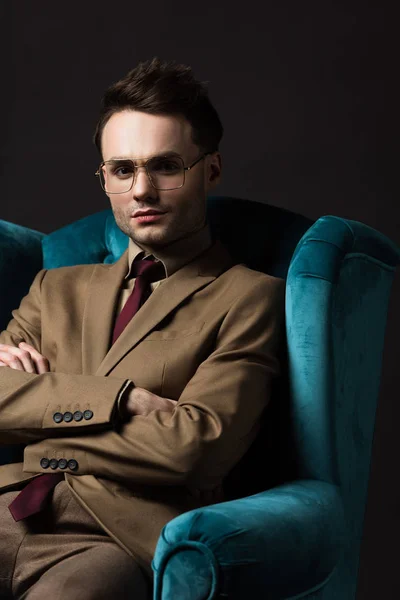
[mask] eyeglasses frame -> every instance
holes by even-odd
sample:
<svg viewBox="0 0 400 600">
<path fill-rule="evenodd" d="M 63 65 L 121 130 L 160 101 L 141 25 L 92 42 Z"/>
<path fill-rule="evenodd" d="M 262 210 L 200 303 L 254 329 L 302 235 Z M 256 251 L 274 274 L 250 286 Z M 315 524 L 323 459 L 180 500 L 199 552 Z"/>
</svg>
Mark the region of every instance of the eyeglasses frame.
<svg viewBox="0 0 400 600">
<path fill-rule="evenodd" d="M 133 162 L 134 172 L 134 176 L 131 185 L 129 189 L 123 192 L 107 192 L 103 187 L 100 177 L 100 171 L 105 164 L 112 161 L 105 161 L 101 162 L 97 170 L 94 175 L 99 177 L 101 187 L 106 194 L 124 194 L 129 192 L 132 188 L 136 180 L 136 176 L 138 168 L 144 167 L 151 185 L 158 191 L 169 191 L 182 188 L 185 183 L 185 172 L 190 170 L 206 156 L 212 154 L 212 152 L 205 152 L 198 158 L 194 162 L 187 166 L 183 166 L 183 183 L 179 186 L 172 188 L 157 188 L 154 184 L 148 171 L 147 166 L 148 162 L 156 158 L 171 158 L 171 156 L 159 156 L 157 155 L 149 158 L 141 165 L 137 166 L 132 159 L 125 159 Z M 176 157 L 177 156 L 181 159 L 183 164 L 184 164 L 182 156 L 177 155 L 173 155 Z M 134 161 L 143 160 L 145 159 L 138 158 Z"/>
</svg>

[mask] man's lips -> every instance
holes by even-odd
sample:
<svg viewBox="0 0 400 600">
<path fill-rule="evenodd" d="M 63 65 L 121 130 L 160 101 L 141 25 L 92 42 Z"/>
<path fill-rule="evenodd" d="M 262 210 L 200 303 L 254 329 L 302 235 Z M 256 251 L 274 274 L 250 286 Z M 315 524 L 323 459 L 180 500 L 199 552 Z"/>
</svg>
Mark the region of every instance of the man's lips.
<svg viewBox="0 0 400 600">
<path fill-rule="evenodd" d="M 133 213 L 132 217 L 135 218 L 139 216 L 157 215 L 164 214 L 162 211 L 159 211 L 155 209 L 149 209 L 147 210 L 138 210 Z"/>
<path fill-rule="evenodd" d="M 139 223 L 151 223 L 160 220 L 165 213 L 158 211 L 152 210 L 148 210 L 150 211 L 137 211 L 133 214 L 133 218 Z"/>
</svg>

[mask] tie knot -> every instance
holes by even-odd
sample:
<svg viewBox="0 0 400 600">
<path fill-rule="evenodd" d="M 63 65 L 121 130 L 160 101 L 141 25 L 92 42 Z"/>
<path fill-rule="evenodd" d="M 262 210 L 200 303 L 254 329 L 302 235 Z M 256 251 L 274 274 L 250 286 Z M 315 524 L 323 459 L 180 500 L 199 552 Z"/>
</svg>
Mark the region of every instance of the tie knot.
<svg viewBox="0 0 400 600">
<path fill-rule="evenodd" d="M 136 278 L 146 279 L 148 281 L 155 281 L 162 278 L 162 273 L 163 269 L 160 269 L 160 264 L 153 259 L 146 258 L 134 262 L 132 266 L 132 276 Z"/>
</svg>

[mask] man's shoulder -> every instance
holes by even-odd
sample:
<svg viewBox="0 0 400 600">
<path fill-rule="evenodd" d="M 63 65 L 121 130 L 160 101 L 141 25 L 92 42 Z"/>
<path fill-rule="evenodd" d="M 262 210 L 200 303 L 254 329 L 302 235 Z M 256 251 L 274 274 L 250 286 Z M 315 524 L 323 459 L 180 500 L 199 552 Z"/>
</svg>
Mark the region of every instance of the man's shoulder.
<svg viewBox="0 0 400 600">
<path fill-rule="evenodd" d="M 86 277 L 92 273 L 95 269 L 100 268 L 108 269 L 112 266 L 111 264 L 97 263 L 90 264 L 84 264 L 51 268 L 46 270 L 46 278 L 48 277 L 60 279 L 82 277 Z"/>
<path fill-rule="evenodd" d="M 243 294 L 248 290 L 256 288 L 264 289 L 285 288 L 285 279 L 271 275 L 267 273 L 252 269 L 243 263 L 237 263 L 227 270 L 221 276 L 230 287 L 232 287 Z"/>
<path fill-rule="evenodd" d="M 114 265 L 112 264 L 96 263 L 86 264 L 69 266 L 65 266 L 47 269 L 45 271 L 42 283 L 42 287 L 50 287 L 54 289 L 55 286 L 64 288 L 67 287 L 74 288 L 81 283 L 88 283 L 90 282 L 95 271 L 98 272 L 98 270 L 106 272 Z"/>
</svg>

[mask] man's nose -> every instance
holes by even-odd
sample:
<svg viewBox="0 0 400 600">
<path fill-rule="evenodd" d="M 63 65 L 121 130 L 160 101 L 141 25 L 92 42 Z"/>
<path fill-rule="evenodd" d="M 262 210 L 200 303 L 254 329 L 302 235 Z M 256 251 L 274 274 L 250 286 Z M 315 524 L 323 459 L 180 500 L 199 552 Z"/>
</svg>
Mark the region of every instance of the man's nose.
<svg viewBox="0 0 400 600">
<path fill-rule="evenodd" d="M 152 196 L 156 194 L 156 190 L 152 185 L 149 178 L 145 166 L 140 166 L 135 168 L 135 177 L 134 182 L 132 188 L 133 195 L 136 197 L 148 196 Z"/>
</svg>

